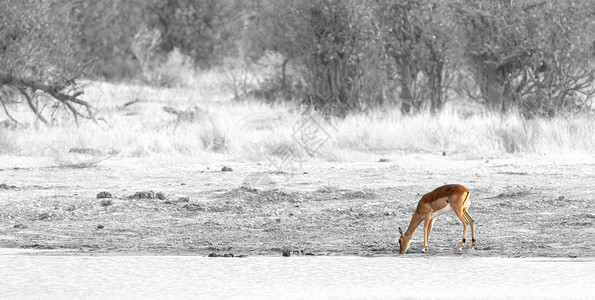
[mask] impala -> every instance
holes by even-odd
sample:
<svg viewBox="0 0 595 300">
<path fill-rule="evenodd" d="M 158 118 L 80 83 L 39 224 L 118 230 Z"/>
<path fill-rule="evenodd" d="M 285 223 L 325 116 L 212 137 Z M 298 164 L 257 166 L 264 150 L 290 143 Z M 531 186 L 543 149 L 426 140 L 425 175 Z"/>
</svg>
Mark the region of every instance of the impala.
<svg viewBox="0 0 595 300">
<path fill-rule="evenodd" d="M 400 239 L 399 240 L 400 254 L 406 253 L 412 238 L 413 234 L 420 223 L 424 220 L 424 246 L 422 252 L 425 252 L 428 248 L 428 240 L 436 217 L 447 212 L 454 211 L 464 225 L 463 236 L 459 251 L 461 251 L 465 243 L 468 225 L 470 224 L 472 233 L 472 240 L 471 249 L 473 250 L 475 245 L 474 226 L 474 221 L 469 214 L 468 210 L 470 203 L 470 194 L 469 190 L 461 185 L 455 184 L 442 186 L 423 196 L 420 200 L 415 211 L 408 228 L 404 233 L 399 226 Z"/>
</svg>

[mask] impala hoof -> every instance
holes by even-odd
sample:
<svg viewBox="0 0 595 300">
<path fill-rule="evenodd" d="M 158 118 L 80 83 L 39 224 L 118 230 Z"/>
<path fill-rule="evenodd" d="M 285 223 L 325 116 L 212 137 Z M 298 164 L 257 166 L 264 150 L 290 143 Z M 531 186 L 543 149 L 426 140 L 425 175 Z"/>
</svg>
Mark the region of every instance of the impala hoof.
<svg viewBox="0 0 595 300">
<path fill-rule="evenodd" d="M 457 249 L 459 250 L 457 251 L 461 252 L 462 251 L 462 247 Z"/>
<path fill-rule="evenodd" d="M 421 252 L 424 253 L 427 251 L 424 249 L 422 249 Z"/>
</svg>

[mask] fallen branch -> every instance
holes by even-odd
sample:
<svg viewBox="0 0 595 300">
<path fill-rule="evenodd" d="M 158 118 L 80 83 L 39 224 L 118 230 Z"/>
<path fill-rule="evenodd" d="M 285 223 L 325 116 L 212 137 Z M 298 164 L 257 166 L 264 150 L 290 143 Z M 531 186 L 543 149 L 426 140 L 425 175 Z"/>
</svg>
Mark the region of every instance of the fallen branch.
<svg viewBox="0 0 595 300">
<path fill-rule="evenodd" d="M 26 89 L 30 89 L 32 94 L 37 91 L 41 91 L 64 104 L 70 111 L 74 117 L 76 123 L 78 124 L 78 117 L 80 117 L 96 121 L 95 117 L 96 113 L 89 103 L 78 98 L 83 92 L 77 92 L 71 93 L 67 92 L 65 86 L 51 85 L 45 83 L 34 79 L 17 77 L 5 72 L 0 71 L 0 86 L 5 85 L 15 86 L 25 97 L 31 109 L 42 122 L 47 123 L 39 110 L 33 103 L 30 95 Z M 83 114 L 75 105 L 82 106 L 87 112 Z"/>
</svg>

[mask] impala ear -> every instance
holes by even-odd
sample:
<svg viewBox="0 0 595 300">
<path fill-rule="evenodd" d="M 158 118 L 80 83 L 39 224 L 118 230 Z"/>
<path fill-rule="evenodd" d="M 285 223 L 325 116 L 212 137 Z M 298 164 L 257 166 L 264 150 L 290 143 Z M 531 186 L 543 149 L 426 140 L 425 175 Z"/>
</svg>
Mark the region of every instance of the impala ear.
<svg viewBox="0 0 595 300">
<path fill-rule="evenodd" d="M 403 232 L 401 228 L 400 227 L 398 229 L 400 234 L 401 234 L 402 237 L 403 233 Z"/>
</svg>

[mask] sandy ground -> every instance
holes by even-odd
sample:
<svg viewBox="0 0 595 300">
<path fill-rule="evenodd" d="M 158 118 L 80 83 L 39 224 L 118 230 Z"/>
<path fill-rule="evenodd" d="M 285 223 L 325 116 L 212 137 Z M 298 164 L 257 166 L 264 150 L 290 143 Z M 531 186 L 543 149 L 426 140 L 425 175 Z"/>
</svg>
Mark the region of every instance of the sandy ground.
<svg viewBox="0 0 595 300">
<path fill-rule="evenodd" d="M 73 253 L 122 254 L 173 254 L 206 255 L 212 253 L 242 255 L 279 255 L 286 250 L 295 254 L 384 256 L 397 254 L 398 227 L 406 228 L 419 198 L 439 185 L 458 182 L 471 190 L 472 200 L 469 212 L 476 222 L 476 251 L 471 251 L 468 244 L 462 253 L 458 252 L 463 226 L 453 213 L 438 217 L 431 235 L 429 253 L 421 254 L 423 227 L 415 232 L 408 255 L 534 257 L 595 257 L 595 157 L 546 157 L 536 156 L 495 159 L 463 160 L 447 156 L 424 154 L 394 154 L 361 156 L 353 162 L 309 162 L 304 164 L 301 172 L 293 176 L 277 172 L 267 162 L 255 163 L 236 162 L 228 157 L 215 155 L 203 158 L 109 159 L 92 168 L 68 169 L 55 167 L 52 158 L 0 157 L 0 190 L 0 248 L 74 249 Z M 166 199 L 130 199 L 136 192 L 150 190 L 163 193 Z M 114 195 L 110 200 L 96 198 L 102 190 Z M 252 187 L 241 188 L 247 177 L 252 179 Z M 223 166 L 232 167 L 232 172 L 221 172 Z"/>
</svg>

